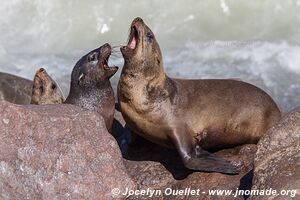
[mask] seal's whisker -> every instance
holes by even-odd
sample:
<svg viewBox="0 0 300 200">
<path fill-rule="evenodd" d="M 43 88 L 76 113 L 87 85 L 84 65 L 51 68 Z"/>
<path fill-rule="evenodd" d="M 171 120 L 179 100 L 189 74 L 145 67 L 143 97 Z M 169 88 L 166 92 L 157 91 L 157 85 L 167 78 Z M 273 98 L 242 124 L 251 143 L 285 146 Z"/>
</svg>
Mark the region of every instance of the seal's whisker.
<svg viewBox="0 0 300 200">
<path fill-rule="evenodd" d="M 105 59 L 106 63 L 109 63 L 109 65 L 116 66 L 113 62 L 113 61 L 110 60 L 112 59 L 107 58 Z M 115 57 L 114 55 L 113 57 Z M 119 58 L 119 57 L 118 56 L 118 58 Z"/>
<path fill-rule="evenodd" d="M 120 50 L 114 49 L 112 49 L 111 52 L 115 53 L 116 52 L 120 52 Z"/>
<path fill-rule="evenodd" d="M 112 57 L 117 58 L 121 58 L 121 55 L 115 55 L 111 54 Z"/>
<path fill-rule="evenodd" d="M 117 66 L 111 61 L 110 61 L 109 66 Z"/>
<path fill-rule="evenodd" d="M 123 46 L 125 45 L 118 45 L 110 47 L 113 49 L 122 47 Z"/>
<path fill-rule="evenodd" d="M 122 55 L 120 54 L 111 54 L 112 57 L 122 57 Z"/>
<path fill-rule="evenodd" d="M 111 51 L 111 56 L 121 56 L 121 52 L 119 51 Z"/>
<path fill-rule="evenodd" d="M 109 66 L 117 66 L 114 64 L 114 60 L 113 59 L 117 59 L 115 58 L 119 59 L 122 57 L 119 55 L 111 54 L 110 57 L 111 58 L 106 58 L 105 60 L 107 64 L 108 62 Z M 114 58 L 111 59 L 112 56 Z"/>
</svg>

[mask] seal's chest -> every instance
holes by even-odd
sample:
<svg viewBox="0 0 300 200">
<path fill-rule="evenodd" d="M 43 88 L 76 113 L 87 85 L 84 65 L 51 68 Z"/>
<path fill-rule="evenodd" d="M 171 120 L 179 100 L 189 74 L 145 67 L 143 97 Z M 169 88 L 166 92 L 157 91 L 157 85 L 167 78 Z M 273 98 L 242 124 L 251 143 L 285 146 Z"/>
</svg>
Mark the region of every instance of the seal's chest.
<svg viewBox="0 0 300 200">
<path fill-rule="evenodd" d="M 167 135 L 163 134 L 165 133 L 165 123 L 163 123 L 163 121 L 162 116 L 158 115 L 158 113 L 151 111 L 147 112 L 149 111 L 143 107 L 144 109 L 140 107 L 133 106 L 129 104 L 120 102 L 120 105 L 122 114 L 126 122 L 129 126 L 132 129 L 137 133 L 141 134 L 144 137 L 152 141 L 152 142 L 161 143 L 161 141 L 167 141 Z"/>
</svg>

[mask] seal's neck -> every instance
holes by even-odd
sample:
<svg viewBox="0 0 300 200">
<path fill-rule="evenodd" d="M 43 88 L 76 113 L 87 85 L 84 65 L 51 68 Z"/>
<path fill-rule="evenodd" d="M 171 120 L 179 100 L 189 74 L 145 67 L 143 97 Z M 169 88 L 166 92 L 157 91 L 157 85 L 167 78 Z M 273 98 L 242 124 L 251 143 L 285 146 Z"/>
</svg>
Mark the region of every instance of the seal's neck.
<svg viewBox="0 0 300 200">
<path fill-rule="evenodd" d="M 154 101 L 163 101 L 166 99 L 171 98 L 173 102 L 173 98 L 176 93 L 177 89 L 176 83 L 166 75 L 164 71 L 162 66 L 154 66 L 153 68 L 149 67 L 145 70 L 140 68 L 140 66 L 132 65 L 127 62 L 125 62 L 121 75 L 119 82 L 118 89 L 118 100 L 124 102 L 134 102 L 134 104 L 143 104 L 149 100 Z"/>
<path fill-rule="evenodd" d="M 65 102 L 66 103 L 72 104 L 88 109 L 96 111 L 100 107 L 98 106 L 104 104 L 108 104 L 112 103 L 110 101 L 114 102 L 114 94 L 109 80 L 105 80 L 105 81 L 100 82 L 92 86 L 88 86 L 80 87 L 79 85 L 73 86 L 75 85 L 71 85 L 70 92 Z"/>
<path fill-rule="evenodd" d="M 158 65 L 151 65 L 145 62 L 135 62 L 131 60 L 125 60 L 123 68 L 121 74 L 121 79 L 122 77 L 126 78 L 130 78 L 132 82 L 133 81 L 144 82 L 154 81 L 155 82 L 159 81 L 163 81 L 166 75 L 164 71 L 164 67 L 163 67 L 162 63 Z"/>
</svg>

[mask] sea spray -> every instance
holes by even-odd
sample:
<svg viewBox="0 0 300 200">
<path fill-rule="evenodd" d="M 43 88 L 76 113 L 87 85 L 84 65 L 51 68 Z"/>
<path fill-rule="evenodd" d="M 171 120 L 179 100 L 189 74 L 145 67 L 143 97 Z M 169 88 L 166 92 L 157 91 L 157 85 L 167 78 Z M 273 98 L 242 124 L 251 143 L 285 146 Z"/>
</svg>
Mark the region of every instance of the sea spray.
<svg viewBox="0 0 300 200">
<path fill-rule="evenodd" d="M 158 0 L 150 1 L 78 1 L 68 0 L 64 1 L 56 0 L 2 0 L 0 10 L 1 14 L 0 23 L 0 70 L 32 79 L 36 70 L 43 66 L 55 80 L 60 84 L 66 96 L 68 90 L 71 70 L 81 55 L 107 42 L 113 45 L 121 45 L 127 42 L 129 26 L 133 18 L 139 16 L 143 18 L 154 32 L 162 49 L 167 73 L 173 76 L 191 78 L 239 78 L 263 88 L 286 110 L 292 109 L 300 104 L 300 46 L 300 0 L 261 0 L 245 1 L 225 0 L 203 1 L 191 0 L 181 1 L 167 0 L 162 3 Z M 121 57 L 111 57 L 113 64 L 122 67 L 123 61 Z M 112 80 L 115 88 L 119 77 L 115 76 Z"/>
</svg>

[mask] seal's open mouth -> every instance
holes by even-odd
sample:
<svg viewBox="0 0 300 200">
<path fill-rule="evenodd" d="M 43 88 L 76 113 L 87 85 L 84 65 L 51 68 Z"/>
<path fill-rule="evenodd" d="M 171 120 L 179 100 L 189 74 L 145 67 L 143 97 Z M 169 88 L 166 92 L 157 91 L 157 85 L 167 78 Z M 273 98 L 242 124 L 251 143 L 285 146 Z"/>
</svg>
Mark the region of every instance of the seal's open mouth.
<svg viewBox="0 0 300 200">
<path fill-rule="evenodd" d="M 121 50 L 129 53 L 129 52 L 133 53 L 136 49 L 139 42 L 139 34 L 136 26 L 134 24 L 131 28 L 131 32 L 130 33 L 128 42 L 127 46 L 123 46 Z"/>
<path fill-rule="evenodd" d="M 108 54 L 106 58 L 103 59 L 102 64 L 104 68 L 104 69 L 108 70 L 110 68 L 108 64 L 108 60 L 110 56 L 110 54 Z"/>
<path fill-rule="evenodd" d="M 138 32 L 136 26 L 133 26 L 131 29 L 130 38 L 127 46 L 129 47 L 127 48 L 134 49 L 132 50 L 136 49 L 138 41 Z"/>
<path fill-rule="evenodd" d="M 102 65 L 105 70 L 109 70 L 110 68 L 108 64 L 108 60 L 111 54 L 111 47 L 110 45 L 106 45 L 103 47 L 102 54 L 101 53 L 99 54 L 100 56 L 99 60 L 101 63 L 100 67 Z"/>
<path fill-rule="evenodd" d="M 109 58 L 111 54 L 111 47 L 107 42 L 106 44 L 102 46 L 99 53 L 99 57 L 98 59 L 100 64 L 98 65 L 103 68 L 107 77 L 109 78 L 115 74 L 117 72 L 118 68 L 117 66 L 109 66 L 108 63 Z"/>
</svg>

